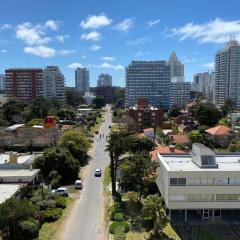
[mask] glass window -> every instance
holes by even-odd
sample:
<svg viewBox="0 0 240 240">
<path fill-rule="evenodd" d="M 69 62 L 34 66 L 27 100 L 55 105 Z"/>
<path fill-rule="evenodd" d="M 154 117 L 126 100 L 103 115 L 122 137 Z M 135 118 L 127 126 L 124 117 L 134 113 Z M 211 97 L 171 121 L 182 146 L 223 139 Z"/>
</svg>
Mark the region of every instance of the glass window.
<svg viewBox="0 0 240 240">
<path fill-rule="evenodd" d="M 170 178 L 170 185 L 186 185 L 186 178 Z"/>
<path fill-rule="evenodd" d="M 186 197 L 185 199 L 185 195 L 170 195 L 169 198 L 170 201 L 185 201 Z"/>
<path fill-rule="evenodd" d="M 170 185 L 177 185 L 177 178 L 170 178 Z"/>
</svg>

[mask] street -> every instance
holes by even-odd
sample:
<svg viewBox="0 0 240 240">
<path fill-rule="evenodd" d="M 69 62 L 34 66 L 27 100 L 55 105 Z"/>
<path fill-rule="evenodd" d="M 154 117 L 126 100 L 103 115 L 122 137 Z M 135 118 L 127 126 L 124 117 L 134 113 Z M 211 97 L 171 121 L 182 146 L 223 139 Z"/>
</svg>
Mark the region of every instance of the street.
<svg viewBox="0 0 240 240">
<path fill-rule="evenodd" d="M 105 152 L 106 144 L 106 137 L 109 132 L 109 125 L 111 125 L 111 110 L 108 106 L 104 117 L 105 121 L 100 128 L 98 136 L 95 139 L 92 151 L 92 159 L 87 167 L 85 177 L 83 180 L 83 188 L 79 198 L 75 202 L 67 221 L 66 225 L 64 226 L 63 233 L 61 239 L 66 240 L 90 240 L 94 239 L 99 240 L 106 240 L 104 229 L 104 208 L 103 185 L 103 173 L 101 177 L 94 177 L 95 169 L 99 168 L 103 171 L 109 162 L 109 157 L 107 152 Z M 101 140 L 99 134 L 104 134 L 104 139 L 102 136 Z"/>
</svg>

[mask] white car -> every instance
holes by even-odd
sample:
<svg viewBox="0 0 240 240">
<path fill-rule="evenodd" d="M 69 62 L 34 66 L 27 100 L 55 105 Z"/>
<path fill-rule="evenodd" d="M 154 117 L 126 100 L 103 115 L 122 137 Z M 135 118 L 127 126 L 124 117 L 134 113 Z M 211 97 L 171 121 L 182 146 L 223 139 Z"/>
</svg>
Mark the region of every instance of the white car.
<svg viewBox="0 0 240 240">
<path fill-rule="evenodd" d="M 76 180 L 75 183 L 75 189 L 82 189 L 83 187 L 82 180 Z"/>
<path fill-rule="evenodd" d="M 70 194 L 68 194 L 68 189 L 65 187 L 60 187 L 60 188 L 52 190 L 52 193 L 55 193 L 60 195 L 66 197 Z"/>
<path fill-rule="evenodd" d="M 101 170 L 102 169 L 96 169 L 95 172 L 95 177 L 101 177 L 101 173 L 102 175 Z"/>
</svg>

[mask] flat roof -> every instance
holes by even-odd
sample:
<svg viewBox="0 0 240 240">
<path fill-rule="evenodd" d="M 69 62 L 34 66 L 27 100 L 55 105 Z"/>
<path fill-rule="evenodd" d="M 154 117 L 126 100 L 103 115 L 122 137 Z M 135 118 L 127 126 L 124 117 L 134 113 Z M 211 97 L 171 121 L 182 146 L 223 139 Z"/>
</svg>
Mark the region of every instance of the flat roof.
<svg viewBox="0 0 240 240">
<path fill-rule="evenodd" d="M 16 152 L 17 156 L 17 163 L 19 164 L 28 163 L 26 162 L 31 161 L 33 160 L 37 157 L 41 155 L 42 154 L 17 154 Z M 9 163 L 9 153 L 2 153 L 4 154 L 0 154 L 0 164 L 4 164 Z"/>
<path fill-rule="evenodd" d="M 8 131 L 13 131 L 21 127 L 25 127 L 25 124 L 17 124 L 10 126 L 5 129 Z"/>
<path fill-rule="evenodd" d="M 0 204 L 4 202 L 8 199 L 12 197 L 23 185 L 24 184 L 0 184 Z"/>
<path fill-rule="evenodd" d="M 192 160 L 192 155 L 190 154 L 175 154 L 169 153 L 171 154 L 158 154 L 158 159 L 160 159 L 168 169 L 170 171 L 222 171 L 232 171 L 234 172 L 239 171 L 240 173 L 240 153 L 234 154 L 216 154 L 216 162 L 218 166 L 217 168 L 202 168 L 196 165 Z"/>
<path fill-rule="evenodd" d="M 0 169 L 0 178 L 3 177 L 33 177 L 38 173 L 40 172 L 40 169 L 35 169 L 29 170 L 31 169 Z"/>
</svg>

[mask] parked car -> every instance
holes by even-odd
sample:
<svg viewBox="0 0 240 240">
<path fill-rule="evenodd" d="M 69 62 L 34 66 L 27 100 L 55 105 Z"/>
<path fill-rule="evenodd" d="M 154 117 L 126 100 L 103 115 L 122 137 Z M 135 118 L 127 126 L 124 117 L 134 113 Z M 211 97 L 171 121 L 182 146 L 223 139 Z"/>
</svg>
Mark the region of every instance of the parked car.
<svg viewBox="0 0 240 240">
<path fill-rule="evenodd" d="M 95 134 L 99 134 L 99 131 L 95 131 Z"/>
<path fill-rule="evenodd" d="M 92 138 L 88 138 L 88 140 L 90 143 L 94 143 L 94 139 Z"/>
<path fill-rule="evenodd" d="M 101 177 L 101 173 L 102 175 L 101 170 L 102 169 L 96 169 L 95 172 L 95 177 Z"/>
<path fill-rule="evenodd" d="M 68 189 L 65 187 L 60 187 L 60 188 L 52 190 L 52 193 L 55 193 L 60 195 L 66 197 L 70 194 L 68 194 Z"/>
<path fill-rule="evenodd" d="M 82 180 L 76 180 L 75 183 L 75 189 L 80 189 L 80 191 L 83 187 Z"/>
</svg>

